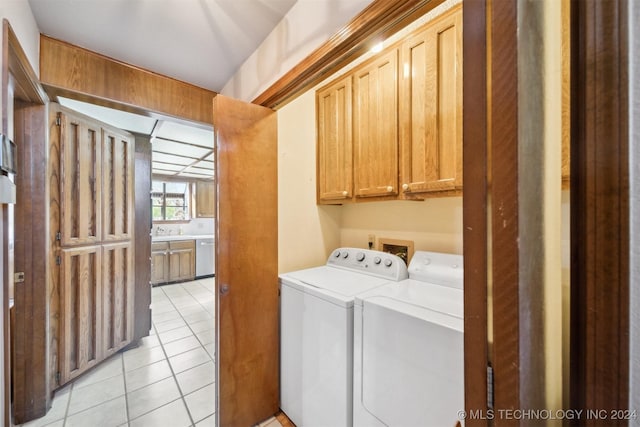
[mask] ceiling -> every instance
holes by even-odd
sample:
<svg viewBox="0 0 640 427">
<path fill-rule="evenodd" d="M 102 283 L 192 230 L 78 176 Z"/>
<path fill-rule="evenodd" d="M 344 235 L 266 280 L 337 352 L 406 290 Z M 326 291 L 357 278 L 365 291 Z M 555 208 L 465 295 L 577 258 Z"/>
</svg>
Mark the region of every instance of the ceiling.
<svg viewBox="0 0 640 427">
<path fill-rule="evenodd" d="M 220 92 L 226 83 L 298 0 L 29 0 L 38 28 L 44 34 L 136 66 L 214 91 Z M 62 98 L 60 104 L 121 129 L 152 136 L 153 157 L 153 174 L 194 178 L 213 178 L 213 130 L 171 121 L 138 115 Z"/>
<path fill-rule="evenodd" d="M 28 0 L 38 27 L 42 33 L 118 60 L 211 90 L 220 92 L 239 67 L 257 48 L 298 0 Z"/>
</svg>

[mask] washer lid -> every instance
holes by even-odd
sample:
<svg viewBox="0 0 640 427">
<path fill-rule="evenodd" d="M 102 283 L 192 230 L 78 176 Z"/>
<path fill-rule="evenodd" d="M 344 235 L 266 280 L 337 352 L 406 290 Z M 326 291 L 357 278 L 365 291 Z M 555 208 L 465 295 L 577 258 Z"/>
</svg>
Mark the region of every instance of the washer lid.
<svg viewBox="0 0 640 427">
<path fill-rule="evenodd" d="M 293 287 L 303 292 L 312 294 L 329 301 L 341 305 L 352 306 L 355 295 L 368 291 L 390 282 L 386 279 L 328 266 L 317 267 L 279 275 L 282 283 Z"/>
</svg>

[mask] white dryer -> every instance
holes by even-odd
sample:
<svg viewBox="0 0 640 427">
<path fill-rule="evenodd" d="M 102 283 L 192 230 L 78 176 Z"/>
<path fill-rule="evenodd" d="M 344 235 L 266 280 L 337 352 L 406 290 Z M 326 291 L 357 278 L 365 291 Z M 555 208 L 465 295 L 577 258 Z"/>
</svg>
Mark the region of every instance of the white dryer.
<svg viewBox="0 0 640 427">
<path fill-rule="evenodd" d="M 353 306 L 355 296 L 390 282 L 408 278 L 407 266 L 399 257 L 382 252 L 352 248 L 341 248 L 333 251 L 325 265 L 280 275 L 280 358 L 281 408 L 298 427 L 333 427 L 352 426 L 353 418 Z"/>
<path fill-rule="evenodd" d="M 354 427 L 388 426 L 393 427 L 454 427 L 458 419 L 458 411 L 464 410 L 463 288 L 463 258 L 458 255 L 417 251 L 409 264 L 409 279 L 388 284 L 357 296 L 354 308 Z"/>
</svg>

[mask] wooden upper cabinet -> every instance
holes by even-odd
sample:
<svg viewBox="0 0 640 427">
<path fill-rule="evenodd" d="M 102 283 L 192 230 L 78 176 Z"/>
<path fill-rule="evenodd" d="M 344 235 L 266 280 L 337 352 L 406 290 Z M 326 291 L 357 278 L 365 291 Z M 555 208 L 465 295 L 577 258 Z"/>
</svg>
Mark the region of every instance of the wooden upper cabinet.
<svg viewBox="0 0 640 427">
<path fill-rule="evenodd" d="M 350 75 L 319 90 L 316 94 L 317 120 L 317 194 L 319 203 L 341 202 L 345 199 L 350 199 L 353 195 L 352 113 L 352 76 Z"/>
<path fill-rule="evenodd" d="M 216 210 L 215 199 L 216 192 L 215 181 L 197 181 L 195 185 L 196 189 L 195 196 L 195 200 L 196 218 L 214 218 Z"/>
<path fill-rule="evenodd" d="M 356 71 L 354 75 L 353 102 L 354 158 L 354 185 L 356 197 L 393 196 L 398 194 L 398 53 L 396 48 L 382 54 Z"/>
<path fill-rule="evenodd" d="M 403 195 L 409 198 L 415 194 L 458 190 L 462 188 L 462 17 L 461 8 L 457 7 L 432 21 L 421 31 L 403 42 L 401 48 L 401 67 L 403 71 L 401 86 L 400 123 L 400 136 L 401 164 L 400 181 Z"/>
<path fill-rule="evenodd" d="M 134 199 L 133 195 L 134 189 L 133 185 L 135 153 L 134 138 L 128 133 L 115 129 L 104 127 L 102 131 L 102 215 L 103 241 L 115 241 L 131 239 L 133 231 Z"/>
<path fill-rule="evenodd" d="M 64 246 L 90 244 L 94 244 L 100 241 L 101 225 L 101 213 L 100 204 L 102 187 L 100 170 L 102 151 L 101 141 L 102 137 L 100 125 L 95 122 L 59 112 L 58 119 L 60 137 L 61 163 L 60 168 L 61 180 L 60 208 L 61 222 L 61 244 Z"/>
</svg>

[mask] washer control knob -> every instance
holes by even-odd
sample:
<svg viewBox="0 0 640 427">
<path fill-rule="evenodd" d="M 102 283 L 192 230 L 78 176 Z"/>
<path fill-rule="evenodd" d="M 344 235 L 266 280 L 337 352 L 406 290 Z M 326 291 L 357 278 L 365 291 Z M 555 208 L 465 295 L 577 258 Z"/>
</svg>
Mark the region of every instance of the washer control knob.
<svg viewBox="0 0 640 427">
<path fill-rule="evenodd" d="M 340 251 L 335 251 L 334 253 L 334 257 L 337 258 L 339 258 L 341 254 Z"/>
<path fill-rule="evenodd" d="M 343 252 L 345 253 L 341 256 L 345 259 L 347 259 L 349 255 L 349 253 L 347 252 Z"/>
<path fill-rule="evenodd" d="M 393 263 L 391 259 L 385 259 L 384 264 L 387 267 L 391 267 Z"/>
<path fill-rule="evenodd" d="M 356 259 L 358 262 L 362 262 L 365 258 L 365 254 L 361 252 L 358 252 L 356 255 Z"/>
<path fill-rule="evenodd" d="M 374 258 L 374 262 L 377 266 L 378 265 L 381 263 L 381 258 L 377 256 Z"/>
</svg>

